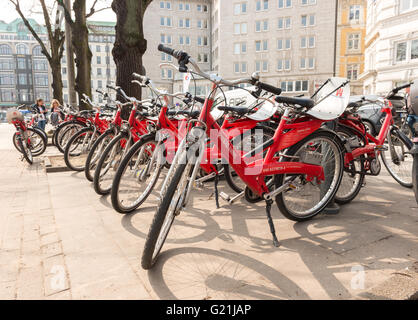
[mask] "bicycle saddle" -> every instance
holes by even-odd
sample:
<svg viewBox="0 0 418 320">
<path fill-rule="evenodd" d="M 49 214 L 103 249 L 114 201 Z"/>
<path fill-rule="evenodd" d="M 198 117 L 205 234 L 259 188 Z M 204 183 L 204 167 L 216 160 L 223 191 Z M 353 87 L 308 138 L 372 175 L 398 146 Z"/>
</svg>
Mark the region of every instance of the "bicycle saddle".
<svg viewBox="0 0 418 320">
<path fill-rule="evenodd" d="M 305 108 L 310 109 L 313 107 L 314 107 L 315 103 L 313 100 L 306 98 L 284 97 L 286 96 L 277 96 L 275 99 L 275 101 L 279 103 L 283 103 L 295 105 L 298 105 Z"/>
<path fill-rule="evenodd" d="M 185 110 L 177 111 L 173 110 L 169 110 L 168 112 L 167 110 L 167 115 L 169 116 L 180 115 L 184 115 L 193 118 L 197 118 L 200 114 L 200 110 L 193 110 L 195 111 Z"/>
<path fill-rule="evenodd" d="M 243 115 L 247 114 L 250 110 L 246 107 L 227 106 L 226 106 L 220 106 L 216 108 L 220 109 L 218 110 L 230 112 L 234 112 L 242 116 Z"/>
</svg>

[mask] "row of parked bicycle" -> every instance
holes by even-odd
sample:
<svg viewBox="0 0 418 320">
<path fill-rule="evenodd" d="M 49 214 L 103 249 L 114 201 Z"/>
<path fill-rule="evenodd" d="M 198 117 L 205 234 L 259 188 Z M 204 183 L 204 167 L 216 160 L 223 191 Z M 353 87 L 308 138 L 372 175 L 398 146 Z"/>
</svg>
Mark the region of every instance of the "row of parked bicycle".
<svg viewBox="0 0 418 320">
<path fill-rule="evenodd" d="M 395 88 L 385 97 L 360 97 L 350 102 L 349 80 L 331 77 L 311 98 L 281 96 L 281 89 L 260 81 L 257 72 L 248 78 L 231 81 L 201 71 L 194 59 L 184 52 L 171 49 L 160 45 L 159 50 L 177 59 L 179 67 L 171 65 L 178 70 L 209 80 L 212 84 L 211 91 L 205 99 L 195 96 L 188 92 L 168 93 L 155 87 L 149 78 L 133 73 L 133 82 L 152 91 L 152 98 L 141 100 L 126 95 L 122 88 L 109 86 L 123 102 L 113 101 L 108 94 L 100 91 L 106 104 L 97 109 L 86 95 L 83 100 L 92 106 L 93 110 L 79 112 L 69 106 L 64 108 L 65 119 L 54 131 L 52 142 L 64 155 L 66 165 L 72 170 L 83 171 L 99 195 L 111 194 L 111 202 L 116 211 L 127 214 L 139 208 L 153 191 L 159 200 L 146 240 L 142 256 L 142 267 L 147 270 L 154 265 L 175 219 L 189 202 L 193 187 L 213 182 L 217 207 L 220 196 L 231 204 L 243 197 L 250 203 L 265 201 L 267 218 L 275 247 L 279 245 L 270 211 L 274 199 L 284 217 L 296 221 L 309 220 L 322 211 L 334 200 L 340 204 L 348 203 L 356 197 L 364 185 L 365 175 L 377 176 L 381 171 L 381 159 L 390 175 L 402 186 L 416 189 L 417 161 L 412 160 L 417 153 L 412 140 L 418 125 L 414 123 L 413 109 L 418 115 L 418 84 L 409 84 Z M 10 117 L 17 130 L 13 139 L 16 147 L 29 162 L 46 149 L 45 135 L 35 128 L 26 125 L 16 110 Z M 372 126 L 357 114 L 363 105 L 380 105 L 378 126 Z M 393 101 L 404 101 L 413 118 L 401 117 L 392 105 Z M 245 95 L 246 105 L 228 105 L 229 97 L 239 90 Z M 218 184 L 221 177 L 234 193 L 218 192 Z M 399 91 L 410 87 L 411 95 L 400 95 Z M 127 107 L 130 116 L 123 120 L 121 113 Z M 161 188 L 154 190 L 161 176 Z M 223 91 L 227 86 L 238 90 Z M 242 84 L 251 85 L 242 89 Z"/>
</svg>

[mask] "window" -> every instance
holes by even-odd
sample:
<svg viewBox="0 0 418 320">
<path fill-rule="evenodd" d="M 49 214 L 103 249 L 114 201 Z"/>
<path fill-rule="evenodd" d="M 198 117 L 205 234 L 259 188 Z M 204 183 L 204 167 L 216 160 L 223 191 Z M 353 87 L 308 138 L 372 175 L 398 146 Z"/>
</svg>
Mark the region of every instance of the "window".
<svg viewBox="0 0 418 320">
<path fill-rule="evenodd" d="M 290 29 L 291 27 L 291 18 L 289 17 L 279 17 L 278 20 L 278 29 Z"/>
<path fill-rule="evenodd" d="M 348 65 L 347 68 L 347 78 L 350 80 L 357 80 L 359 71 L 359 66 L 357 65 Z"/>
<path fill-rule="evenodd" d="M 33 64 L 34 70 L 45 71 L 49 70 L 48 69 L 48 65 L 46 60 L 33 60 Z M 64 67 L 63 69 L 65 69 Z"/>
<path fill-rule="evenodd" d="M 360 18 L 360 14 L 361 6 L 359 5 L 354 5 L 350 6 L 349 20 L 351 21 L 356 20 L 358 21 Z"/>
<path fill-rule="evenodd" d="M 418 39 L 411 41 L 411 60 L 418 59 Z"/>
<path fill-rule="evenodd" d="M 96 45 L 96 52 L 101 52 L 101 46 L 100 45 Z"/>
<path fill-rule="evenodd" d="M 256 26 L 255 31 L 258 32 L 264 31 L 268 31 L 268 20 L 259 20 L 255 22 L 256 24 Z"/>
<path fill-rule="evenodd" d="M 240 63 L 236 62 L 235 64 L 234 62 L 234 72 L 236 73 L 240 73 Z"/>
<path fill-rule="evenodd" d="M 309 26 L 314 26 L 315 24 L 315 15 L 313 14 L 309 15 L 302 15 L 301 18 L 301 24 L 303 27 L 307 27 L 309 23 Z"/>
<path fill-rule="evenodd" d="M 171 17 L 160 17 L 160 26 L 164 26 L 171 27 L 172 25 L 172 21 Z"/>
<path fill-rule="evenodd" d="M 13 90 L 2 90 L 0 95 L 1 101 L 6 102 L 10 102 L 14 100 L 14 98 L 15 94 Z"/>
<path fill-rule="evenodd" d="M 240 23 L 242 24 L 236 23 L 238 24 L 234 24 L 234 34 L 238 35 L 241 34 L 246 34 L 247 32 L 247 23 Z"/>
<path fill-rule="evenodd" d="M 309 58 L 308 62 L 309 60 L 308 68 L 310 69 L 314 69 L 315 67 L 315 59 L 313 58 Z"/>
<path fill-rule="evenodd" d="M 280 50 L 286 50 L 291 49 L 291 39 L 287 38 L 289 39 L 278 39 L 277 44 L 277 49 Z"/>
<path fill-rule="evenodd" d="M 406 61 L 407 53 L 407 42 L 400 42 L 396 44 L 396 60 L 397 62 Z"/>
<path fill-rule="evenodd" d="M 26 62 L 24 58 L 17 58 L 17 63 L 18 69 L 26 69 Z"/>
<path fill-rule="evenodd" d="M 101 68 L 97 68 L 97 76 L 101 76 L 102 74 L 102 69 Z"/>
<path fill-rule="evenodd" d="M 401 13 L 418 7 L 418 0 L 400 0 L 400 11 Z"/>
<path fill-rule="evenodd" d="M 358 50 L 359 48 L 360 34 L 350 34 L 348 40 L 348 49 L 351 50 Z"/>
<path fill-rule="evenodd" d="M 306 58 L 302 57 L 300 61 L 300 69 L 306 69 Z"/>
<path fill-rule="evenodd" d="M 310 36 L 309 39 L 309 48 L 314 48 L 315 46 L 315 38 L 314 36 Z"/>
<path fill-rule="evenodd" d="M 173 77 L 173 73 L 172 69 L 167 69 L 163 68 L 165 69 L 161 69 L 161 75 L 162 79 L 172 79 Z"/>
<path fill-rule="evenodd" d="M 0 74 L 0 85 L 14 85 L 15 83 L 15 75 L 13 74 Z"/>
<path fill-rule="evenodd" d="M 34 81 L 35 85 L 42 86 L 48 86 L 48 75 L 46 74 L 35 74 L 34 77 Z"/>
<path fill-rule="evenodd" d="M 160 39 L 161 43 L 166 44 L 172 44 L 172 37 L 171 35 L 161 34 Z"/>
<path fill-rule="evenodd" d="M 257 0 L 256 3 L 256 11 L 261 11 L 268 10 L 269 5 L 269 1 L 267 0 Z"/>
<path fill-rule="evenodd" d="M 245 2 L 241 3 L 238 3 L 234 4 L 234 14 L 236 15 L 243 14 L 247 13 L 247 3 Z"/>
<path fill-rule="evenodd" d="M 256 44 L 256 52 L 265 51 L 269 50 L 268 49 L 268 40 L 257 40 L 255 44 Z"/>
<path fill-rule="evenodd" d="M 29 51 L 27 46 L 23 44 L 19 44 L 16 46 L 16 50 L 17 54 L 29 54 Z"/>
<path fill-rule="evenodd" d="M 291 60 L 287 59 L 286 61 L 285 59 L 285 70 L 291 70 Z"/>
<path fill-rule="evenodd" d="M 161 1 L 160 4 L 160 9 L 166 9 L 170 10 L 171 8 L 171 2 L 165 1 Z"/>
<path fill-rule="evenodd" d="M 0 70 L 14 70 L 15 68 L 15 64 L 13 59 L 1 59 L 0 62 Z"/>
<path fill-rule="evenodd" d="M 26 85 L 27 83 L 27 75 L 25 74 L 18 74 L 18 84 L 22 85 Z"/>
<path fill-rule="evenodd" d="M 306 38 L 307 37 L 302 37 L 301 39 L 300 48 L 306 48 L 307 47 Z"/>
<path fill-rule="evenodd" d="M 41 48 L 41 46 L 37 45 L 39 46 L 35 46 L 32 51 L 34 56 L 43 56 Z"/>
<path fill-rule="evenodd" d="M 67 74 L 67 68 L 63 67 L 62 70 L 62 74 L 65 75 Z"/>
<path fill-rule="evenodd" d="M 278 7 L 279 9 L 288 8 L 292 7 L 292 0 L 278 0 Z"/>
<path fill-rule="evenodd" d="M 208 44 L 208 38 L 205 36 L 206 37 L 198 36 L 198 41 L 197 41 L 199 46 L 207 46 Z"/>
<path fill-rule="evenodd" d="M 316 4 L 316 0 L 301 0 L 301 4 L 302 6 L 305 5 L 311 5 Z"/>
<path fill-rule="evenodd" d="M 198 28 L 202 29 L 206 29 L 208 28 L 208 24 L 207 20 L 198 20 L 197 25 Z"/>
<path fill-rule="evenodd" d="M 280 71 L 286 70 L 287 71 L 291 69 L 291 60 L 287 59 L 279 59 L 277 65 L 277 70 Z"/>
<path fill-rule="evenodd" d="M 102 80 L 98 80 L 97 84 L 98 88 L 102 88 Z"/>
<path fill-rule="evenodd" d="M 9 45 L 5 44 L 1 44 L 0 47 L 0 54 L 5 55 L 11 55 L 12 53 L 11 47 Z"/>
<path fill-rule="evenodd" d="M 101 64 L 101 57 L 99 56 L 97 56 L 97 64 Z"/>
</svg>

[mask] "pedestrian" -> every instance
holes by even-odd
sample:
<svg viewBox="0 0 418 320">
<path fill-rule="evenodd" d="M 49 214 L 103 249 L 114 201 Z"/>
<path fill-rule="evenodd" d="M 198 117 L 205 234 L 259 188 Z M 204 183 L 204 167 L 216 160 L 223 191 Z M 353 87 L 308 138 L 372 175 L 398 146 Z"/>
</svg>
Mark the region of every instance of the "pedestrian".
<svg viewBox="0 0 418 320">
<path fill-rule="evenodd" d="M 37 127 L 42 130 L 45 131 L 47 109 L 44 103 L 44 100 L 40 98 L 41 99 L 37 99 L 35 104 L 33 107 L 35 111 L 38 115 L 38 122 Z"/>
<path fill-rule="evenodd" d="M 63 115 L 60 109 L 60 104 L 58 100 L 57 99 L 53 99 L 51 103 L 51 113 L 50 117 L 51 123 L 54 127 L 59 125 L 60 120 L 63 120 Z"/>
</svg>

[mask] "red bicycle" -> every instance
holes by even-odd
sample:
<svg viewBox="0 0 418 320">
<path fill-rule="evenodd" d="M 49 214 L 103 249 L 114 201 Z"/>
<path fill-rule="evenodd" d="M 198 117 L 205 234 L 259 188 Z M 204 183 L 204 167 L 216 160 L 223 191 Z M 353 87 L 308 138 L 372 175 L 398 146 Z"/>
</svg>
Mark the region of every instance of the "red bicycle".
<svg viewBox="0 0 418 320">
<path fill-rule="evenodd" d="M 372 100 L 362 97 L 359 101 L 353 102 L 343 115 L 338 119 L 336 132 L 345 139 L 345 142 L 347 151 L 344 158 L 344 173 L 342 181 L 335 198 L 337 203 L 344 204 L 353 200 L 358 194 L 364 183 L 365 176 L 370 175 L 375 176 L 379 175 L 381 171 L 380 156 L 388 171 L 397 182 L 405 187 L 412 188 L 412 182 L 411 172 L 412 170 L 413 158 L 409 151 L 412 147 L 410 141 L 406 135 L 394 124 L 392 103 L 386 98 L 379 98 L 376 100 Z M 364 124 L 356 113 L 357 109 L 364 103 L 380 104 L 382 107 L 381 111 L 385 116 L 379 133 L 376 138 L 370 134 Z"/>
<path fill-rule="evenodd" d="M 205 102 L 198 120 L 191 120 L 190 130 L 180 145 L 161 192 L 161 199 L 147 236 L 141 262 L 143 268 L 148 269 L 153 266 L 173 224 L 175 218 L 187 204 L 190 194 L 201 160 L 207 137 L 215 137 L 215 142 L 222 156 L 246 185 L 245 196 L 251 202 L 255 196 L 266 201 L 266 212 L 275 247 L 279 245 L 270 212 L 274 196 L 280 210 L 287 218 L 298 221 L 310 219 L 324 209 L 336 193 L 342 177 L 343 163 L 343 146 L 339 137 L 333 131 L 321 129 L 322 124 L 339 116 L 345 107 L 337 114 L 330 114 L 315 106 L 315 102 L 311 99 L 293 98 L 277 96 L 276 101 L 285 105 L 284 110 L 273 138 L 250 151 L 237 150 L 228 138 L 228 135 L 213 118 L 210 112 L 218 85 L 235 86 L 248 83 L 276 95 L 281 94 L 281 89 L 259 81 L 258 75 L 233 81 L 227 81 L 218 76 L 210 75 L 202 72 L 197 64 L 187 53 L 160 46 L 159 50 L 176 58 L 181 72 L 189 71 L 213 82 L 212 90 Z M 338 99 L 343 93 L 348 82 L 343 82 L 325 97 L 333 95 Z M 188 70 L 188 64 L 192 64 L 193 70 Z"/>
<path fill-rule="evenodd" d="M 22 160 L 25 159 L 29 164 L 33 164 L 33 157 L 41 155 L 46 149 L 47 143 L 45 138 L 40 129 L 27 127 L 26 123 L 22 114 L 19 110 L 19 108 L 23 108 L 25 106 L 21 106 L 15 110 L 10 110 L 7 114 L 7 118 L 8 122 L 14 125 L 16 129 L 16 131 L 13 136 L 13 142 L 16 148 L 22 155 Z"/>
<path fill-rule="evenodd" d="M 75 171 L 84 171 L 87 156 L 92 146 L 99 136 L 105 132 L 109 126 L 113 114 L 105 111 L 110 110 L 105 106 L 98 108 L 94 107 L 88 96 L 84 95 L 84 100 L 92 106 L 96 111 L 94 118 L 92 120 L 88 119 L 87 122 L 87 127 L 76 132 L 69 140 L 64 149 L 64 159 L 68 168 Z"/>
</svg>

